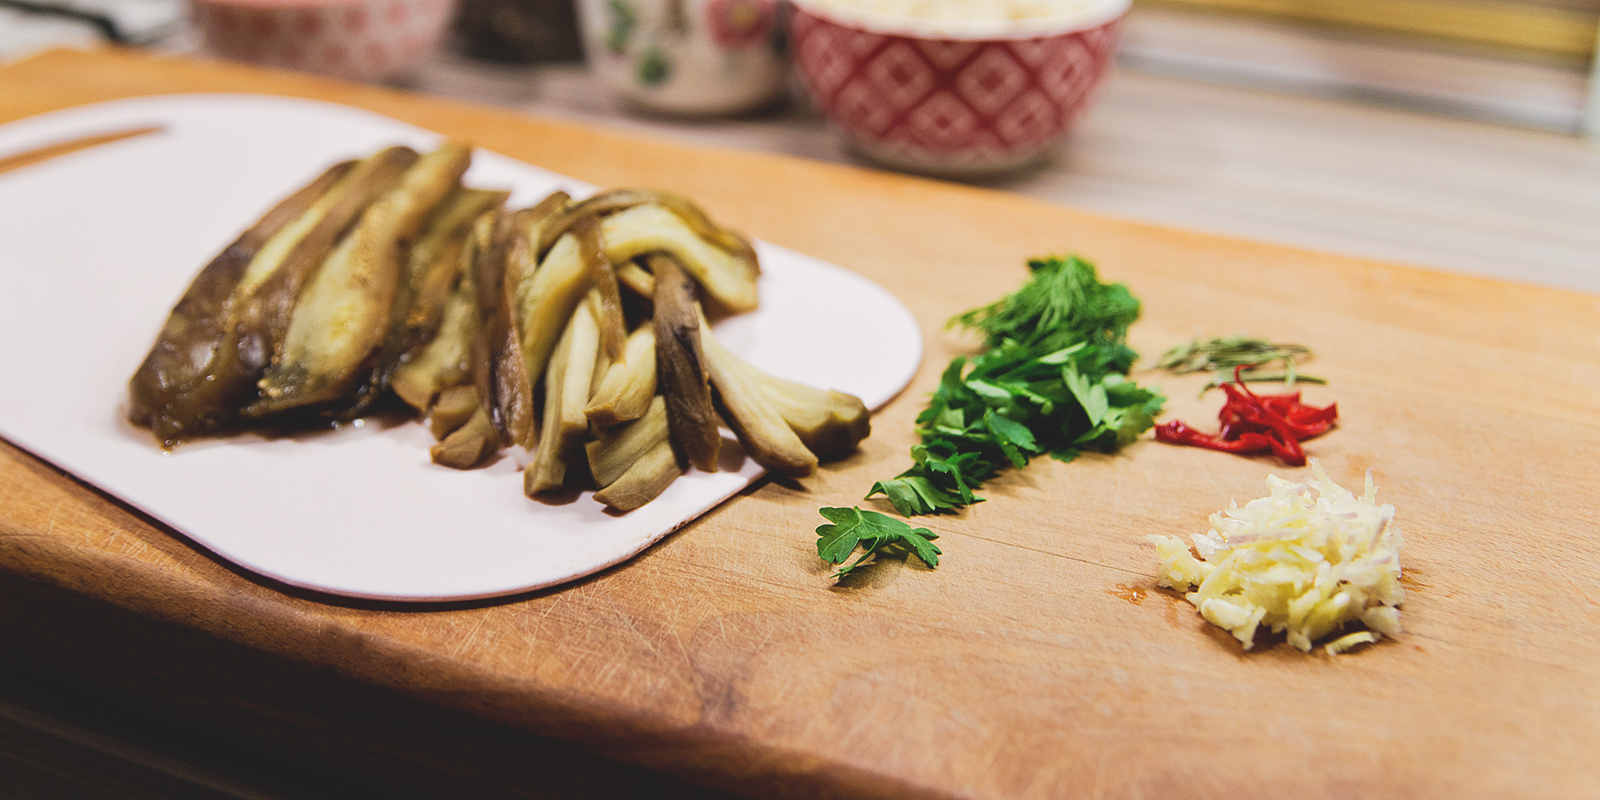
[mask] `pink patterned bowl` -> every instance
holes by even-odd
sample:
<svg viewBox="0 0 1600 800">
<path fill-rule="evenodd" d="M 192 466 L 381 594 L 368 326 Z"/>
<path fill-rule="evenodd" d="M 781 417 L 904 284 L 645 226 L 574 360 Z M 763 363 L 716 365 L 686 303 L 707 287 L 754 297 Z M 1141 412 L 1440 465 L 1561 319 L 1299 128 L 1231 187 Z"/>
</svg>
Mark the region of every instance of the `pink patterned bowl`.
<svg viewBox="0 0 1600 800">
<path fill-rule="evenodd" d="M 349 80 L 376 81 L 396 76 L 421 61 L 441 38 L 454 12 L 455 0 L 192 0 L 193 16 L 208 52 L 233 60 L 318 73 Z"/>
<path fill-rule="evenodd" d="M 791 24 L 791 44 L 801 82 L 833 126 L 867 157 L 900 170 L 955 177 L 967 177 L 1015 170 L 1039 159 L 1061 141 L 1092 101 L 1111 64 L 1128 0 L 1085 0 L 1071 13 L 1049 18 L 967 23 L 890 16 L 852 9 L 837 0 L 790 0 L 794 7 Z"/>
</svg>

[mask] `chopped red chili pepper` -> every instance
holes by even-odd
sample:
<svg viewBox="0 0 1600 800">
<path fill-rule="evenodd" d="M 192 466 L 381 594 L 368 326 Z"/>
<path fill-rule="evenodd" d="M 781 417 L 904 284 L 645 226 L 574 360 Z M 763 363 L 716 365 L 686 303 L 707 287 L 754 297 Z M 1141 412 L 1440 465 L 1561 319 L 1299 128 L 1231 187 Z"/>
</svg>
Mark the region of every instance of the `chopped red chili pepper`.
<svg viewBox="0 0 1600 800">
<path fill-rule="evenodd" d="M 1219 413 L 1221 431 L 1215 435 L 1198 432 L 1178 420 L 1156 425 L 1156 438 L 1161 441 L 1241 454 L 1272 452 L 1290 466 L 1303 466 L 1307 461 L 1299 442 L 1323 434 L 1337 422 L 1337 403 L 1322 408 L 1301 404 L 1299 392 L 1279 395 L 1258 395 L 1251 391 L 1240 378 L 1241 367 L 1235 367 L 1235 383 L 1221 385 L 1228 399 Z"/>
</svg>

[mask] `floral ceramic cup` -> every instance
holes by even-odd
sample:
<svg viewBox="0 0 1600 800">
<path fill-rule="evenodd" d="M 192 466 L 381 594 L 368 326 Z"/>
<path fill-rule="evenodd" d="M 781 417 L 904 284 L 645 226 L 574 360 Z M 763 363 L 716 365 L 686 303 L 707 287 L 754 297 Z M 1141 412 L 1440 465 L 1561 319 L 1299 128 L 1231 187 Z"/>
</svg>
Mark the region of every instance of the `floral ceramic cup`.
<svg viewBox="0 0 1600 800">
<path fill-rule="evenodd" d="M 785 91 L 788 65 L 779 0 L 578 0 L 577 6 L 584 47 L 590 65 L 607 85 L 631 102 L 651 110 L 684 115 L 721 115 L 748 112 L 774 101 Z"/>
</svg>

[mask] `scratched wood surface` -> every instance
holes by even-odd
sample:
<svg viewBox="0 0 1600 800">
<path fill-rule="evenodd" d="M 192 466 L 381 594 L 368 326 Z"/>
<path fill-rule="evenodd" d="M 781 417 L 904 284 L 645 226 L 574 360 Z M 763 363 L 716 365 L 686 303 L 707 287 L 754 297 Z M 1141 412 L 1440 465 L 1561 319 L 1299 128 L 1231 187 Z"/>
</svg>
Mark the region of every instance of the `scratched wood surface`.
<svg viewBox="0 0 1600 800">
<path fill-rule="evenodd" d="M 208 62 L 101 52 L 50 54 L 0 69 L 0 121 L 96 100 L 177 91 L 256 91 L 334 100 L 391 115 L 601 185 L 661 185 L 691 195 L 738 229 L 857 270 L 899 295 L 922 321 L 928 353 L 913 386 L 879 415 L 860 453 L 799 482 L 762 482 L 633 561 L 572 586 L 493 603 L 430 608 L 353 604 L 282 591 L 241 574 L 24 453 L 0 446 L 0 579 L 46 587 L 196 634 L 156 656 L 173 672 L 209 662 L 208 644 L 251 651 L 604 756 L 752 797 L 1592 797 L 1600 772 L 1600 469 L 1600 298 L 1409 269 L 1103 219 L 1011 195 L 779 157 L 669 145 L 452 102 Z M 1307 449 L 1348 486 L 1372 468 L 1382 499 L 1397 505 L 1409 586 L 1402 637 L 1335 659 L 1272 643 L 1248 654 L 1154 582 L 1147 533 L 1197 533 L 1213 510 L 1263 494 L 1266 475 L 1298 473 L 1275 463 L 1141 441 L 1120 454 L 1038 464 L 991 484 L 987 501 L 960 515 L 929 520 L 947 554 L 937 571 L 890 561 L 836 586 L 813 551 L 818 506 L 855 504 L 871 483 L 905 467 L 913 419 L 944 363 L 970 343 L 942 330 L 948 316 L 1016 287 L 1027 256 L 1072 250 L 1092 259 L 1146 302 L 1132 341 L 1147 357 L 1198 332 L 1250 332 L 1313 345 L 1328 386 L 1307 389 L 1311 402 L 1339 401 L 1342 425 Z M 1197 398 L 1198 382 L 1136 373 L 1168 389 L 1170 416 L 1199 421 L 1215 413 L 1217 397 Z M 73 646 L 113 665 L 130 645 L 110 637 Z"/>
</svg>

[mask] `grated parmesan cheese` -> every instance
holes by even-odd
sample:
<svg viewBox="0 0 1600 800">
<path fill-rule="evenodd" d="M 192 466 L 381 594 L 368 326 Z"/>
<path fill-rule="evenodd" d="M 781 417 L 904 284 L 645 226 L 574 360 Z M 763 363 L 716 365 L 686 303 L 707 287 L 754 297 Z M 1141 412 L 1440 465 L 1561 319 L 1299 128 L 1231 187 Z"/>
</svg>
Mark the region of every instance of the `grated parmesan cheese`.
<svg viewBox="0 0 1600 800">
<path fill-rule="evenodd" d="M 1393 524 L 1394 506 L 1377 504 L 1371 470 L 1367 472 L 1364 497 L 1357 497 L 1328 478 L 1318 462 L 1312 458 L 1313 477 L 1304 483 L 1268 476 L 1269 495 L 1210 516 L 1211 531 L 1191 537 L 1198 560 L 1178 536 L 1148 535 L 1161 559 L 1157 585 L 1181 590 L 1207 621 L 1231 632 L 1248 650 L 1262 625 L 1275 633 L 1284 632 L 1289 643 L 1307 653 L 1318 640 L 1357 620 L 1369 629 L 1344 635 L 1325 645 L 1330 656 L 1401 631 L 1399 606 L 1404 597 L 1399 556 L 1402 534 Z"/>
</svg>

